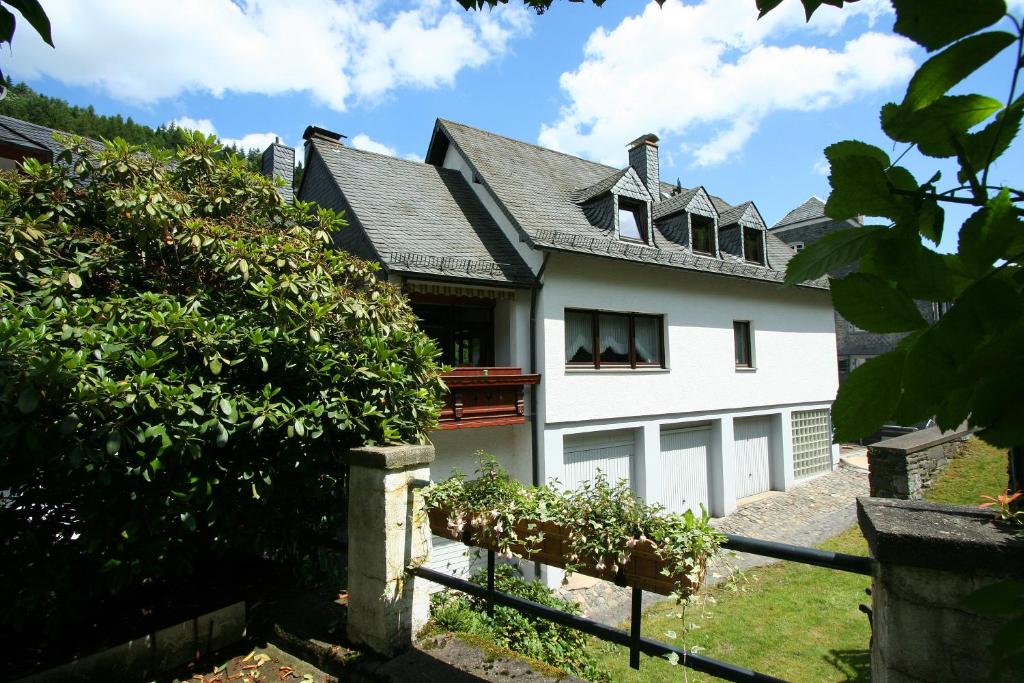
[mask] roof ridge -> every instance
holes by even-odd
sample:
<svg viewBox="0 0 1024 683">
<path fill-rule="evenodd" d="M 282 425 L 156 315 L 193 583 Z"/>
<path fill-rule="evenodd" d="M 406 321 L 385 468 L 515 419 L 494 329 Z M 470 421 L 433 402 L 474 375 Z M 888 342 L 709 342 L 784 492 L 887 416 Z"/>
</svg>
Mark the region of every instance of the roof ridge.
<svg viewBox="0 0 1024 683">
<path fill-rule="evenodd" d="M 325 140 L 322 138 L 317 138 L 314 144 L 320 143 L 332 145 L 338 148 L 359 153 L 392 160 L 398 161 L 403 163 L 432 168 L 441 170 L 439 167 L 420 161 L 416 161 L 392 155 L 360 149 L 353 146 L 341 144 L 341 142 Z M 452 169 L 443 169 L 447 171 Z"/>
<path fill-rule="evenodd" d="M 466 124 L 438 117 L 438 121 L 444 124 L 451 124 L 496 137 L 544 151 L 582 161 L 609 169 L 613 171 L 620 170 L 613 166 L 550 148 L 544 147 L 538 144 L 525 141 L 505 135 Z"/>
</svg>

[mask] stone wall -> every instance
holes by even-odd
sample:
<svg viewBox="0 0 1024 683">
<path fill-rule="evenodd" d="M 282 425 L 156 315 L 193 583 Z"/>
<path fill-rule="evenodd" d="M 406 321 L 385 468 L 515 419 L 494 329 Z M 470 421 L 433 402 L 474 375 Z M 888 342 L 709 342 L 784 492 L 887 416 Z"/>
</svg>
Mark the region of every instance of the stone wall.
<svg viewBox="0 0 1024 683">
<path fill-rule="evenodd" d="M 921 499 L 924 491 L 931 486 L 950 460 L 959 455 L 962 439 L 971 432 L 964 426 L 955 430 L 943 433 L 937 426 L 877 442 L 868 448 L 870 493 L 871 497 L 907 499 Z"/>
<path fill-rule="evenodd" d="M 1009 598 L 998 602 L 1008 608 L 997 614 L 975 608 L 967 599 L 979 589 L 1006 586 L 1006 581 L 1024 581 L 1024 536 L 993 525 L 993 515 L 975 509 L 924 502 L 859 498 L 858 518 L 873 558 L 871 680 L 875 683 L 897 683 L 1024 680 L 1024 672 L 1008 667 L 996 671 L 996 652 L 991 649 L 998 632 L 1009 633 L 1014 619 L 1024 618 L 1024 606 L 1013 609 Z"/>
</svg>

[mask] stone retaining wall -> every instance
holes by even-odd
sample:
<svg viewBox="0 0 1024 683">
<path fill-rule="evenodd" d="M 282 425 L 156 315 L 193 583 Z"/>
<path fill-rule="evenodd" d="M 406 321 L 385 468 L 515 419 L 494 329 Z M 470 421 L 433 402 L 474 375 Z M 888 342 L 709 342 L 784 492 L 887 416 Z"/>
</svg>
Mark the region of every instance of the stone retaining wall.
<svg viewBox="0 0 1024 683">
<path fill-rule="evenodd" d="M 875 443 L 869 447 L 870 495 L 874 497 L 906 499 L 919 499 L 944 469 L 950 460 L 958 456 L 963 438 L 970 434 L 970 430 L 963 426 L 955 430 L 943 432 L 937 427 L 928 428 Z"/>
</svg>

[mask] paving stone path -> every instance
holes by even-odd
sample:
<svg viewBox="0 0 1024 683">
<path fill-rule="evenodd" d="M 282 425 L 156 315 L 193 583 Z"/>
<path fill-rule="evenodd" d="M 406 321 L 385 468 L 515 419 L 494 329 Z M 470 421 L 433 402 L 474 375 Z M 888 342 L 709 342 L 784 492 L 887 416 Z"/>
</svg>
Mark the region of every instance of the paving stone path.
<svg viewBox="0 0 1024 683">
<path fill-rule="evenodd" d="M 788 492 L 771 493 L 745 505 L 726 517 L 714 520 L 713 525 L 722 532 L 805 546 L 813 546 L 845 530 L 856 522 L 855 497 L 869 495 L 867 470 L 842 464 L 833 472 L 798 485 Z M 629 617 L 630 589 L 617 587 L 606 581 L 589 587 L 571 590 L 563 587 L 557 591 L 562 597 L 578 602 L 586 617 L 615 626 Z M 742 569 L 772 563 L 778 560 L 738 553 L 727 564 Z M 713 584 L 725 579 L 730 569 L 712 567 L 709 571 L 708 583 Z M 644 607 L 669 598 L 645 592 L 643 598 Z"/>
</svg>

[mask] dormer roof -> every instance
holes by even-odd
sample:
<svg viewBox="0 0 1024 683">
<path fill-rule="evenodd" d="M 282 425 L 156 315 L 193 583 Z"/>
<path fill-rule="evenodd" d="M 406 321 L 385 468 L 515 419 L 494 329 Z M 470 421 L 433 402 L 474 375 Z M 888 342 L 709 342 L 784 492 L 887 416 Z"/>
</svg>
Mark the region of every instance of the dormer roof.
<svg viewBox="0 0 1024 683">
<path fill-rule="evenodd" d="M 583 188 L 574 192 L 573 196 L 576 203 L 581 204 L 606 194 L 624 194 L 631 197 L 643 197 L 650 201 L 650 195 L 636 171 L 631 166 L 610 175 L 587 188 Z"/>
<path fill-rule="evenodd" d="M 812 196 L 799 206 L 789 212 L 772 227 L 773 229 L 799 222 L 825 218 L 825 202 L 816 196 Z"/>
<path fill-rule="evenodd" d="M 684 211 L 719 219 L 718 213 L 710 196 L 702 186 L 686 190 L 665 199 L 654 206 L 654 219 L 658 220 Z"/>
<path fill-rule="evenodd" d="M 763 218 L 753 202 L 748 201 L 720 213 L 719 224 L 723 228 L 739 224 L 745 227 L 755 228 L 764 230 L 766 227 Z"/>
</svg>

